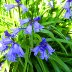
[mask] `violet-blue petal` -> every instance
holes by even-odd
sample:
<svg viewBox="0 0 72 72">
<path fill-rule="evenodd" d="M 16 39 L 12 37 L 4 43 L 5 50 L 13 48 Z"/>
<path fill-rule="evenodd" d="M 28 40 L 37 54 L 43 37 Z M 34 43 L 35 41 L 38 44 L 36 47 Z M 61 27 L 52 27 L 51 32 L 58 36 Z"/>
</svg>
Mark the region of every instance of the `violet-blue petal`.
<svg viewBox="0 0 72 72">
<path fill-rule="evenodd" d="M 20 3 L 21 0 L 14 0 L 18 3 Z"/>
<path fill-rule="evenodd" d="M 4 50 L 8 49 L 8 44 L 11 44 L 12 42 L 13 41 L 9 38 L 2 38 L 2 41 L 0 41 L 0 51 L 6 51 Z"/>
<path fill-rule="evenodd" d="M 38 16 L 39 17 L 34 18 L 34 21 L 38 21 L 42 18 Z"/>
<path fill-rule="evenodd" d="M 48 60 L 48 53 L 47 55 L 46 51 L 40 51 L 40 58 L 43 59 Z"/>
<path fill-rule="evenodd" d="M 16 43 L 13 43 L 9 51 L 6 55 L 6 59 L 8 59 L 10 61 L 15 62 L 18 56 L 19 57 L 24 57 L 24 53 L 20 46 Z"/>
<path fill-rule="evenodd" d="M 44 28 L 42 25 L 40 25 L 36 20 L 34 23 L 34 32 L 38 32 Z"/>
<path fill-rule="evenodd" d="M 70 10 L 67 10 L 64 16 L 64 18 L 69 19 L 71 15 L 70 12 Z"/>
<path fill-rule="evenodd" d="M 11 44 L 12 42 L 13 41 L 9 38 L 3 38 L 2 40 L 5 45 Z"/>
<path fill-rule="evenodd" d="M 28 10 L 28 8 L 25 8 L 27 7 L 22 4 L 20 4 L 20 6 L 22 9 L 23 13 L 27 12 Z"/>
<path fill-rule="evenodd" d="M 32 24 L 28 25 L 25 31 L 26 34 L 31 34 L 32 32 L 32 25 L 30 25 Z"/>
<path fill-rule="evenodd" d="M 17 53 L 15 54 L 19 57 L 24 57 L 24 52 L 20 46 L 20 45 L 15 43 L 14 45 L 13 43 L 14 53 Z"/>
<path fill-rule="evenodd" d="M 34 52 L 35 57 L 38 53 L 40 49 L 39 46 L 36 46 L 33 50 L 32 48 L 32 52 Z"/>
<path fill-rule="evenodd" d="M 12 34 L 8 33 L 7 29 L 5 32 L 4 30 L 5 36 L 10 37 L 11 35 Z"/>
<path fill-rule="evenodd" d="M 66 2 L 63 8 L 68 9 L 70 8 L 70 2 Z"/>
<path fill-rule="evenodd" d="M 3 41 L 0 41 L 0 50 L 1 52 L 6 50 L 7 48 L 8 50 L 8 46 L 3 43 Z"/>
<path fill-rule="evenodd" d="M 16 62 L 16 53 L 15 55 L 13 47 L 11 47 L 8 53 L 5 55 L 7 60 L 14 62 Z"/>
<path fill-rule="evenodd" d="M 11 29 L 13 30 L 13 34 L 12 32 L 11 37 L 15 37 L 18 33 L 20 30 L 19 28 Z"/>
<path fill-rule="evenodd" d="M 67 2 L 71 2 L 72 0 L 67 0 Z"/>
<path fill-rule="evenodd" d="M 42 44 L 46 43 L 46 38 L 42 38 L 42 42 L 41 40 L 40 45 L 44 45 Z"/>
<path fill-rule="evenodd" d="M 40 31 L 41 30 L 45 27 L 41 25 L 40 25 L 39 29 L 40 27 Z"/>
<path fill-rule="evenodd" d="M 55 53 L 55 50 L 48 44 L 47 43 L 47 48 L 49 56 L 50 54 L 51 56 L 54 51 Z"/>
<path fill-rule="evenodd" d="M 26 23 L 29 22 L 29 18 L 25 19 L 21 20 L 23 19 L 18 20 L 20 21 L 20 24 L 21 26 Z"/>
<path fill-rule="evenodd" d="M 4 5 L 7 11 L 8 10 L 9 11 L 10 10 L 15 7 L 17 7 L 15 5 L 11 4 L 4 4 Z"/>
</svg>

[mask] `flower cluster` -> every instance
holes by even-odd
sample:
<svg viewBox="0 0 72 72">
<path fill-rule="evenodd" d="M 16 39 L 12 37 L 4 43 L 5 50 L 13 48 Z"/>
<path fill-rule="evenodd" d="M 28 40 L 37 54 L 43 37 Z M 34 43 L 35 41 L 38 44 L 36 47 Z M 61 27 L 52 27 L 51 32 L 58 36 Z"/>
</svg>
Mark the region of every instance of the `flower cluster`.
<svg viewBox="0 0 72 72">
<path fill-rule="evenodd" d="M 26 8 L 27 7 L 20 3 L 20 0 L 19 0 L 15 0 L 17 3 L 17 5 L 11 4 L 6 4 L 4 5 L 7 11 L 8 11 L 14 8 L 19 6 L 20 7 L 22 8 L 23 13 L 27 12 L 29 10 Z"/>
<path fill-rule="evenodd" d="M 38 17 L 34 18 L 31 22 L 30 19 L 31 18 L 29 18 L 22 20 L 20 18 L 20 22 L 21 26 L 26 23 L 29 22 L 31 23 L 29 24 L 25 30 L 26 35 L 27 34 L 31 34 L 32 32 L 32 26 L 34 31 L 35 32 L 39 32 L 39 30 L 41 30 L 45 27 L 41 25 L 37 22 L 40 20 L 40 17 Z"/>
<path fill-rule="evenodd" d="M 66 13 L 65 13 L 64 17 L 68 19 L 71 17 L 72 17 L 72 13 L 71 6 L 72 0 L 67 0 L 65 4 L 64 9 L 66 9 Z"/>
<path fill-rule="evenodd" d="M 20 21 L 20 28 L 17 28 L 13 29 L 13 33 L 11 33 L 11 34 L 7 31 L 4 32 L 5 36 L 5 37 L 2 38 L 2 41 L 0 41 L 0 51 L 2 52 L 8 50 L 8 53 L 5 54 L 6 59 L 10 61 L 15 62 L 18 57 L 24 57 L 24 53 L 25 54 L 20 45 L 13 40 L 14 37 L 15 39 L 16 35 L 21 31 L 19 30 L 24 30 L 25 34 L 32 34 L 32 30 L 35 34 L 35 32 L 38 32 L 44 28 L 45 27 L 39 24 L 41 23 L 37 22 L 41 19 L 38 15 L 38 17 L 36 17 L 32 19 L 29 18 L 23 19 L 18 20 Z M 45 38 L 42 38 L 42 42 L 40 42 L 39 46 L 38 46 L 31 50 L 31 52 L 34 52 L 35 57 L 39 52 L 40 54 L 40 58 L 43 59 L 47 60 L 48 59 L 51 54 L 52 56 L 52 53 L 56 50 L 52 50 L 54 49 L 47 43 Z M 20 6 L 22 8 L 23 12 L 29 11 L 28 10 L 25 6 L 20 3 L 20 0 L 15 0 L 17 3 L 17 5 L 9 4 L 5 4 L 4 6 L 8 9 L 6 10 L 11 10 L 13 8 Z M 26 23 L 30 24 L 25 28 L 23 28 L 24 26 L 22 25 L 26 24 Z"/>
<path fill-rule="evenodd" d="M 13 62 L 16 61 L 17 56 L 18 57 L 24 57 L 24 53 L 22 49 L 19 44 L 18 44 L 11 39 L 11 35 L 6 31 L 5 32 L 6 38 L 3 37 L 1 42 L 0 40 L 0 51 L 2 52 L 10 48 L 10 49 L 6 55 L 5 54 L 6 58 L 7 60 L 8 58 L 8 60 Z"/>
<path fill-rule="evenodd" d="M 36 46 L 33 50 L 32 48 L 32 52 L 34 52 L 35 57 L 38 53 L 39 51 L 40 55 L 40 58 L 43 59 L 48 60 L 49 56 L 52 55 L 52 54 L 55 50 L 47 43 L 45 38 L 42 38 L 42 42 L 40 42 L 39 46 Z"/>
</svg>

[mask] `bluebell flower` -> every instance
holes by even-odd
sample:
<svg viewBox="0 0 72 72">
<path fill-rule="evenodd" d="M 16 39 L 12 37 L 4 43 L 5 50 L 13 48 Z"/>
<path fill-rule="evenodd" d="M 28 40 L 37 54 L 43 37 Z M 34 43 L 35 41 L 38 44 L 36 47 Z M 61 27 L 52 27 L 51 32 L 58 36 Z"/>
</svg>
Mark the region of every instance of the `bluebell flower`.
<svg viewBox="0 0 72 72">
<path fill-rule="evenodd" d="M 67 9 L 65 14 L 64 17 L 64 18 L 69 19 L 71 15 L 70 12 L 72 11 L 69 9 Z"/>
<path fill-rule="evenodd" d="M 19 32 L 21 29 L 19 28 L 14 28 L 16 29 L 12 29 L 12 33 L 11 34 L 7 31 L 8 30 L 4 31 L 5 36 L 8 37 L 12 37 L 12 38 L 16 37 L 16 36 Z"/>
<path fill-rule="evenodd" d="M 35 20 L 34 25 L 34 32 L 38 32 L 44 28 L 44 26 L 40 25 L 37 20 L 36 22 Z"/>
<path fill-rule="evenodd" d="M 6 55 L 5 55 L 7 60 L 12 61 L 12 62 L 16 61 L 16 58 L 19 57 L 24 57 L 24 53 L 22 49 L 19 44 L 16 43 L 11 40 L 10 40 L 7 38 L 6 38 L 2 41 L 0 41 L 0 51 L 2 52 L 8 49 L 9 48 L 8 45 L 11 44 L 12 45 L 10 49 Z"/>
<path fill-rule="evenodd" d="M 0 41 L 0 52 L 2 52 L 6 50 L 7 48 L 8 50 L 8 46 L 7 45 L 2 42 L 4 41 Z"/>
<path fill-rule="evenodd" d="M 18 20 L 20 21 L 20 24 L 21 26 L 26 23 L 29 22 L 29 18 L 24 19 L 22 20 L 23 19 Z"/>
<path fill-rule="evenodd" d="M 10 4 L 4 4 L 4 5 L 7 11 L 8 9 L 8 11 L 16 7 L 20 6 L 22 9 L 23 13 L 27 12 L 28 11 L 28 7 L 27 9 L 23 4 L 18 3 L 21 1 L 17 0 L 15 1 L 19 4 L 18 5 Z"/>
<path fill-rule="evenodd" d="M 9 51 L 6 55 L 6 59 L 10 61 L 15 62 L 18 56 L 19 57 L 24 57 L 24 53 L 22 49 L 19 45 L 20 44 L 14 43 L 13 43 Z"/>
<path fill-rule="evenodd" d="M 16 28 L 11 30 L 13 31 L 11 34 L 12 39 L 13 38 L 19 33 L 20 29 L 21 28 Z"/>
<path fill-rule="evenodd" d="M 12 43 L 12 40 L 9 38 L 4 38 L 3 37 L 2 42 L 7 45 Z"/>
<path fill-rule="evenodd" d="M 16 62 L 16 53 L 15 55 L 13 51 L 15 50 L 12 48 L 10 48 L 9 52 L 4 56 L 7 58 L 4 58 L 10 61 L 15 62 Z"/>
<path fill-rule="evenodd" d="M 9 38 L 3 38 L 1 42 L 0 40 L 0 51 L 6 51 L 4 50 L 8 49 L 8 44 L 12 43 L 12 40 Z"/>
<path fill-rule="evenodd" d="M 34 32 L 38 32 L 44 28 L 45 27 L 41 25 L 37 22 L 42 18 L 39 17 L 37 17 L 32 20 L 34 21 L 30 21 L 29 17 L 28 19 L 20 20 L 20 22 L 21 26 L 26 23 L 29 22 L 30 22 L 30 23 L 26 29 L 25 32 L 27 34 L 31 34 L 32 32 L 32 27 L 33 25 Z"/>
<path fill-rule="evenodd" d="M 24 53 L 22 49 L 19 44 L 15 43 L 14 42 L 12 46 L 14 49 L 14 54 L 15 52 L 17 56 L 20 57 L 24 57 Z"/>
<path fill-rule="evenodd" d="M 42 59 L 49 60 L 47 59 L 51 56 L 49 55 L 53 55 L 52 54 L 55 50 L 47 43 L 45 38 L 42 38 L 42 40 L 38 46 L 36 46 L 33 50 L 32 48 L 32 52 L 34 52 L 35 57 L 39 52 L 40 54 L 40 58 Z"/>
<path fill-rule="evenodd" d="M 11 10 L 11 9 L 16 7 L 16 5 L 10 4 L 4 4 L 5 7 L 7 11 Z"/>
<path fill-rule="evenodd" d="M 6 55 L 5 55 L 7 60 L 12 61 L 12 62 L 16 61 L 17 57 L 24 57 L 24 53 L 22 49 L 19 44 L 18 44 L 12 40 L 11 39 L 14 35 L 18 33 L 19 30 L 18 29 L 14 29 L 16 30 L 12 33 L 14 34 L 9 34 L 8 31 L 6 31 L 4 32 L 6 36 L 6 38 L 2 37 L 2 41 L 0 41 L 0 50 L 1 52 L 6 51 L 9 47 L 10 49 Z M 13 35 L 13 36 L 12 37 L 12 35 Z"/>
<path fill-rule="evenodd" d="M 28 8 L 25 8 L 27 7 L 22 4 L 18 5 L 22 8 L 23 13 L 27 12 L 28 10 Z"/>
<path fill-rule="evenodd" d="M 70 2 L 67 1 L 64 6 L 63 8 L 68 9 L 70 8 Z"/>
<path fill-rule="evenodd" d="M 30 24 L 30 26 L 29 24 L 25 30 L 26 35 L 27 34 L 31 34 L 32 32 L 32 24 Z"/>
<path fill-rule="evenodd" d="M 72 1 L 72 0 L 67 0 L 63 8 L 66 9 L 66 13 L 65 13 L 64 17 L 68 19 L 71 17 L 72 17 L 72 13 L 71 9 L 70 4 Z"/>
</svg>

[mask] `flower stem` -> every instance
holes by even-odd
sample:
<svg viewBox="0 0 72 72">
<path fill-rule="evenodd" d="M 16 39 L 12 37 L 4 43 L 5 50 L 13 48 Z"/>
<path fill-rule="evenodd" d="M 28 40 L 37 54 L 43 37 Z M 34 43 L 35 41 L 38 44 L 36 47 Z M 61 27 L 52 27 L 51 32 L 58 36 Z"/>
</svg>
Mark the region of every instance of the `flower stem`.
<svg viewBox="0 0 72 72">
<path fill-rule="evenodd" d="M 9 11 L 10 18 L 12 18 L 11 13 L 11 11 Z M 6 5 L 7 4 L 7 0 L 5 0 Z"/>
<path fill-rule="evenodd" d="M 18 6 L 19 18 L 21 18 L 20 13 L 20 7 L 18 3 Z"/>
</svg>

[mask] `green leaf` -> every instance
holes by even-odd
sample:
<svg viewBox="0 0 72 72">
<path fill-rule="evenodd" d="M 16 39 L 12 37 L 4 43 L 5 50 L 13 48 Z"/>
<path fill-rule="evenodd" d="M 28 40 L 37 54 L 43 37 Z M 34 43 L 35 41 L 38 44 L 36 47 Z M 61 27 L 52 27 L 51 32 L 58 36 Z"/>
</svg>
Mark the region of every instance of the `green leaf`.
<svg viewBox="0 0 72 72">
<path fill-rule="evenodd" d="M 72 44 L 72 42 L 64 39 L 56 38 L 57 41 L 65 43 Z M 47 38 L 47 41 L 56 41 L 51 38 Z"/>
<path fill-rule="evenodd" d="M 53 38 L 54 38 L 54 36 L 52 32 L 46 29 L 41 30 L 42 33 L 45 33 L 49 36 Z"/>
<path fill-rule="evenodd" d="M 50 58 L 60 65 L 65 72 L 71 72 L 68 66 L 57 56 L 56 56 L 53 54 Z"/>
<path fill-rule="evenodd" d="M 38 62 L 36 61 L 38 60 L 32 59 L 32 62 L 37 71 L 38 72 L 42 72 L 42 70 Z"/>
<path fill-rule="evenodd" d="M 18 64 L 19 62 L 15 63 L 14 64 L 14 68 L 13 66 L 12 72 L 16 72 L 18 67 Z"/>
<path fill-rule="evenodd" d="M 41 68 L 43 72 L 49 72 L 48 68 L 46 66 L 40 58 L 36 57 Z"/>
<path fill-rule="evenodd" d="M 50 61 L 55 71 L 56 72 L 61 72 L 60 68 L 58 66 L 55 62 L 56 61 L 54 61 L 50 59 Z"/>
<path fill-rule="evenodd" d="M 55 28 L 54 32 L 56 33 L 61 37 L 65 39 L 67 38 L 57 29 L 59 28 L 57 28 L 52 25 L 51 26 L 54 30 Z"/>
</svg>

